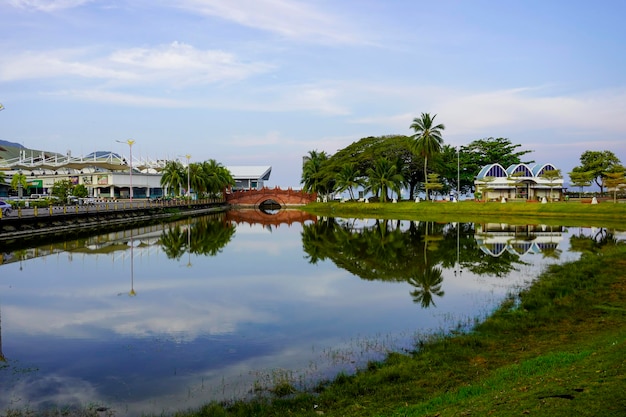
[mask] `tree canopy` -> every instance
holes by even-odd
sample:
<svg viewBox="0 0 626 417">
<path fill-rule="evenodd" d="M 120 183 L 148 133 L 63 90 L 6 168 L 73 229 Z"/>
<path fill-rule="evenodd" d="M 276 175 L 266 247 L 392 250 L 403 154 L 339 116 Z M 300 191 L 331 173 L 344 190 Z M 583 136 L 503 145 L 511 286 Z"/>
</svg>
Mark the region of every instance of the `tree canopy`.
<svg viewBox="0 0 626 417">
<path fill-rule="evenodd" d="M 600 188 L 600 192 L 604 193 L 604 180 L 606 177 L 607 172 L 612 172 L 615 168 L 620 166 L 621 162 L 613 152 L 607 150 L 601 151 L 592 151 L 588 150 L 583 153 L 580 158 L 581 166 L 575 168 L 574 171 L 589 172 L 595 182 Z"/>
</svg>

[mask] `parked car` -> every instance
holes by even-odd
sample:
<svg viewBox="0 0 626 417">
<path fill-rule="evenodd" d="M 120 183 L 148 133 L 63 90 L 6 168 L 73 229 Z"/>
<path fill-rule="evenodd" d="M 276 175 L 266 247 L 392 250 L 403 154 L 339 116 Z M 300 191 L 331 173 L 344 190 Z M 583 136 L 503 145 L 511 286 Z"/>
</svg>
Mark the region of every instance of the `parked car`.
<svg viewBox="0 0 626 417">
<path fill-rule="evenodd" d="M 82 205 L 95 205 L 96 203 L 96 202 L 95 198 L 90 197 L 86 197 L 84 198 L 80 198 L 79 200 L 79 204 Z"/>
<path fill-rule="evenodd" d="M 0 200 L 0 208 L 2 211 L 2 213 L 4 216 L 9 215 L 12 211 L 12 206 L 8 203 L 6 201 Z"/>
</svg>

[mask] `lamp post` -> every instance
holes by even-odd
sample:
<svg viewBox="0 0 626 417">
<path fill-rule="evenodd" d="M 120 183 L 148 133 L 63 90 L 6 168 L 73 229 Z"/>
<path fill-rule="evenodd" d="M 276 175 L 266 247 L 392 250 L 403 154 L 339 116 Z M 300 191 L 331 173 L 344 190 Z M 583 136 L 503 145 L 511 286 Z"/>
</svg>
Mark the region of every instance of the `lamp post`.
<svg viewBox="0 0 626 417">
<path fill-rule="evenodd" d="M 460 148 L 461 147 L 457 146 L 457 195 L 456 199 L 457 201 L 459 200 L 460 192 Z"/>
<path fill-rule="evenodd" d="M 190 160 L 191 156 L 190 154 L 186 154 L 187 164 L 187 187 L 187 195 L 189 199 L 190 197 Z"/>
<path fill-rule="evenodd" d="M 130 188 L 129 193 L 131 205 L 132 205 L 133 195 L 132 174 L 132 146 L 135 142 L 135 140 L 129 139 L 125 141 L 121 141 L 117 140 L 116 142 L 121 143 L 125 143 L 129 145 L 129 182 Z"/>
</svg>

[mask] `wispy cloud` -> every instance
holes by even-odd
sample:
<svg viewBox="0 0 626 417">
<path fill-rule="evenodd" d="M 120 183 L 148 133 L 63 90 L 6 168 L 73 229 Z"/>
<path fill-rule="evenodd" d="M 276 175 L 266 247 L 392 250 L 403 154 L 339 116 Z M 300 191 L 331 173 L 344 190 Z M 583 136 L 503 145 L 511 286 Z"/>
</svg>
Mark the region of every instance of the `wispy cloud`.
<svg viewBox="0 0 626 417">
<path fill-rule="evenodd" d="M 411 96 L 415 98 L 410 106 L 415 111 L 391 114 L 359 117 L 354 119 L 353 123 L 388 126 L 395 132 L 403 132 L 410 133 L 409 128 L 412 119 L 422 112 L 438 114 L 438 121 L 446 125 L 446 136 L 464 136 L 510 134 L 521 131 L 535 132 L 548 130 L 574 136 L 596 132 L 598 136 L 623 132 L 626 128 L 626 119 L 620 116 L 626 113 L 626 90 L 598 90 L 582 92 L 577 94 L 563 94 L 549 91 L 549 87 L 517 88 L 476 92 L 464 90 L 454 90 L 443 87 L 408 87 L 402 92 L 392 86 L 386 88 L 362 86 L 361 91 L 377 96 L 379 100 L 385 101 L 392 97 L 397 101 L 408 103 Z"/>
<path fill-rule="evenodd" d="M 87 79 L 99 79 L 119 84 L 145 84 L 165 83 L 169 87 L 181 87 L 225 81 L 241 80 L 256 74 L 268 71 L 273 67 L 269 64 L 258 62 L 243 62 L 231 53 L 218 50 L 201 50 L 185 43 L 174 42 L 150 48 L 129 48 L 115 51 L 97 58 L 86 49 L 62 49 L 42 52 L 30 51 L 8 57 L 0 58 L 0 81 L 12 81 L 28 79 L 43 79 L 59 77 L 79 77 Z"/>
<path fill-rule="evenodd" d="M 11 6 L 22 9 L 46 12 L 54 12 L 60 10 L 78 7 L 93 1 L 94 0 L 8 0 L 8 2 Z"/>
<path fill-rule="evenodd" d="M 106 103 L 138 107 L 165 108 L 176 108 L 193 107 L 192 103 L 180 100 L 157 97 L 146 96 L 137 94 L 122 93 L 103 90 L 62 90 L 45 94 L 49 96 L 63 97 L 73 99 L 92 102 Z"/>
<path fill-rule="evenodd" d="M 287 0 L 181 0 L 176 6 L 193 12 L 234 22 L 240 25 L 278 34 L 284 37 L 312 42 L 326 42 L 350 44 L 367 42 L 353 31 L 351 22 L 336 15 L 322 11 L 303 1 Z"/>
</svg>

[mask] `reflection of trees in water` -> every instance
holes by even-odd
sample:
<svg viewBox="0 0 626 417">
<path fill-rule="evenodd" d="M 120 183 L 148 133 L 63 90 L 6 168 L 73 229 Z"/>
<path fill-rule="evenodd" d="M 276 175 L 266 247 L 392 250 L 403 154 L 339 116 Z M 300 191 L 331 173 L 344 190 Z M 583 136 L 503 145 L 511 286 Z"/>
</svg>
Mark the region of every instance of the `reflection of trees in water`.
<svg viewBox="0 0 626 417">
<path fill-rule="evenodd" d="M 235 231 L 235 226 L 228 222 L 224 222 L 219 219 L 207 217 L 198 218 L 184 227 L 179 223 L 163 231 L 160 238 L 160 243 L 167 257 L 171 259 L 180 259 L 183 254 L 188 253 L 203 255 L 216 256 L 229 243 L 233 236 Z"/>
<path fill-rule="evenodd" d="M 422 222 L 410 222 L 407 230 L 401 230 L 401 221 L 375 220 L 373 225 L 359 228 L 353 222 L 339 224 L 336 219 L 329 218 L 316 223 L 304 226 L 302 237 L 304 250 L 310 263 L 315 263 L 327 260 L 363 279 L 400 282 L 406 282 L 415 288 L 411 294 L 415 301 L 424 307 L 434 305 L 433 299 L 444 295 L 442 290 L 443 276 L 442 269 L 435 266 L 443 261 L 441 257 L 448 254 L 440 250 L 440 244 L 446 239 L 444 232 L 446 225 Z M 456 255 L 456 234 L 454 234 L 452 244 L 444 248 L 453 248 Z"/>
<path fill-rule="evenodd" d="M 605 228 L 592 228 L 590 234 L 585 234 L 581 228 L 578 234 L 570 236 L 570 250 L 586 254 L 584 253 L 592 254 L 596 253 L 606 246 L 614 246 L 621 243 L 617 238 L 614 230 Z"/>
<path fill-rule="evenodd" d="M 425 268 L 419 276 L 411 277 L 408 279 L 408 283 L 415 287 L 415 290 L 410 293 L 415 303 L 419 303 L 424 309 L 431 305 L 435 306 L 433 296 L 443 297 L 444 293 L 442 289 L 443 279 L 442 269 L 437 267 Z"/>
<path fill-rule="evenodd" d="M 474 224 L 470 223 L 444 224 L 432 222 L 408 222 L 408 228 L 401 229 L 403 222 L 387 220 L 375 220 L 373 225 L 359 227 L 356 222 L 328 218 L 304 226 L 302 234 L 303 247 L 310 264 L 328 260 L 362 279 L 401 282 L 406 282 L 414 288 L 411 293 L 414 301 L 424 307 L 433 306 L 435 297 L 443 297 L 443 269 L 458 269 L 459 273 L 466 270 L 476 274 L 504 277 L 524 263 L 518 253 L 507 251 L 496 257 L 482 251 L 474 237 Z"/>
</svg>

